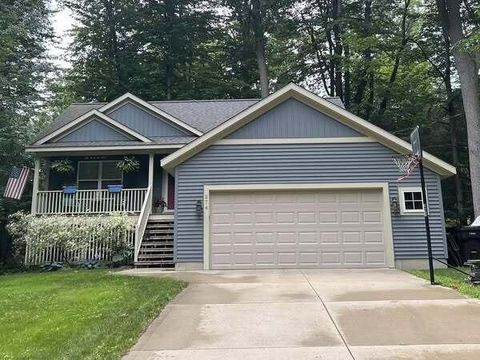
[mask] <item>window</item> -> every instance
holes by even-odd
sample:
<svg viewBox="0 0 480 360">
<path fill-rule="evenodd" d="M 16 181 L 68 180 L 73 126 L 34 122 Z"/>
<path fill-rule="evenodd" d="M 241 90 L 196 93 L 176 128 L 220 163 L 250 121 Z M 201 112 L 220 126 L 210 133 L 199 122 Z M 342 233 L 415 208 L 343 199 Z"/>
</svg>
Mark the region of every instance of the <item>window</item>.
<svg viewBox="0 0 480 360">
<path fill-rule="evenodd" d="M 402 215 L 415 214 L 423 214 L 424 212 L 422 193 L 421 188 L 415 188 L 399 188 L 400 203 L 401 213 Z"/>
<path fill-rule="evenodd" d="M 116 161 L 80 161 L 78 164 L 78 189 L 82 190 L 95 189 L 106 189 L 108 185 L 122 184 L 123 180 L 123 175 L 121 170 L 116 165 Z"/>
</svg>

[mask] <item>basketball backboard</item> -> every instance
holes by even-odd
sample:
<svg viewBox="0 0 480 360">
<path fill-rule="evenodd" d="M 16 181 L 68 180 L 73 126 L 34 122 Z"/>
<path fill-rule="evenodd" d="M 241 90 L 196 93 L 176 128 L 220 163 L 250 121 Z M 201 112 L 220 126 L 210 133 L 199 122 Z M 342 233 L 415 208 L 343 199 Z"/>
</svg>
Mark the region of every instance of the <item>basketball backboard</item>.
<svg viewBox="0 0 480 360">
<path fill-rule="evenodd" d="M 416 126 L 414 130 L 411 132 L 410 136 L 410 140 L 412 147 L 412 151 L 413 155 L 420 159 L 422 158 L 422 149 L 420 139 L 419 126 Z"/>
</svg>

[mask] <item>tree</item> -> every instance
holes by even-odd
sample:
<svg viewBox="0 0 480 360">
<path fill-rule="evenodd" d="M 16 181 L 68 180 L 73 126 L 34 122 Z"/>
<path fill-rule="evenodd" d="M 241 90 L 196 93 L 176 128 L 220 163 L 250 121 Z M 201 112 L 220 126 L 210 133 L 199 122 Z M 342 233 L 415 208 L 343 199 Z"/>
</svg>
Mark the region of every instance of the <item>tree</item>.
<svg viewBox="0 0 480 360">
<path fill-rule="evenodd" d="M 229 30 L 238 32 L 242 41 L 241 43 L 247 50 L 250 54 L 254 54 L 257 67 L 257 75 L 261 96 L 266 97 L 270 92 L 271 79 L 269 77 L 269 65 L 267 57 L 269 44 L 268 41 L 274 39 L 278 31 L 288 24 L 288 20 L 287 13 L 295 1 L 289 0 L 223 0 L 223 4 L 229 9 L 228 22 L 230 23 Z"/>
<path fill-rule="evenodd" d="M 123 0 L 119 1 L 107 0 L 63 0 L 62 4 L 72 10 L 77 23 L 72 30 L 74 40 L 69 52 L 73 64 L 72 68 L 66 75 L 67 84 L 76 95 L 77 100 L 88 100 L 108 101 L 128 91 L 136 90 L 142 88 L 141 77 L 142 66 L 138 55 L 141 45 L 136 41 L 135 34 L 137 33 L 136 24 L 138 9 L 141 2 L 137 0 Z"/>
<path fill-rule="evenodd" d="M 463 103 L 467 126 L 470 173 L 474 213 L 475 217 L 480 216 L 480 111 L 478 65 L 476 61 L 477 53 L 469 54 L 463 46 L 463 44 L 467 37 L 463 30 L 464 20 L 461 14 L 460 4 L 460 0 L 437 0 L 437 4 L 440 20 L 447 31 L 449 36 L 456 67 L 460 81 Z"/>
<path fill-rule="evenodd" d="M 151 80 L 147 83 L 147 89 L 151 89 L 149 96 L 158 98 L 175 99 L 193 96 L 203 98 L 202 91 L 207 91 L 207 87 L 198 88 L 199 80 L 204 81 L 208 78 L 202 73 L 204 68 L 214 80 L 220 78 L 224 72 L 218 67 L 216 62 L 218 53 L 209 54 L 209 50 L 218 51 L 216 44 L 220 36 L 213 26 L 217 17 L 204 1 L 180 0 L 166 0 L 164 1 L 148 1 L 141 9 L 139 14 L 141 19 L 137 40 L 143 44 L 141 55 L 146 78 Z M 210 68 L 215 68 L 215 72 L 209 72 Z M 191 90 L 195 88 L 196 94 Z"/>
<path fill-rule="evenodd" d="M 46 0 L 26 0 L 22 1 L 7 0 L 0 2 L 0 195 L 2 195 L 12 166 L 30 165 L 32 160 L 24 153 L 24 148 L 38 131 L 38 115 L 43 109 L 45 98 L 41 93 L 46 81 L 46 76 L 51 72 L 51 65 L 47 58 L 46 46 L 52 39 L 53 35 L 49 20 L 50 11 Z M 0 197 L 0 218 L 5 218 L 7 214 L 22 208 L 27 208 L 29 199 L 28 195 L 20 202 L 14 201 Z"/>
</svg>

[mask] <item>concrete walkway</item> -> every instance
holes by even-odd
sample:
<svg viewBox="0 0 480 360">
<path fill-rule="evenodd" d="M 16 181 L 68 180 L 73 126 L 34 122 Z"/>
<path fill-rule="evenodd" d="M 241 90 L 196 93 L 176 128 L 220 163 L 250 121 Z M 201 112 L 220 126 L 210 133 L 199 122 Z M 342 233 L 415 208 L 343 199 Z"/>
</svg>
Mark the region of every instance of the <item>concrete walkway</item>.
<svg viewBox="0 0 480 360">
<path fill-rule="evenodd" d="M 317 360 L 437 359 L 471 360 L 480 358 L 480 302 L 462 297 L 455 291 L 439 287 L 432 287 L 424 281 L 398 270 L 329 270 L 181 272 L 165 273 L 149 270 L 129 270 L 123 273 L 147 276 L 170 276 L 190 281 L 190 286 L 171 303 L 150 326 L 125 358 L 129 360 L 151 359 L 166 360 L 242 360 L 265 359 L 288 360 L 292 359 Z"/>
</svg>

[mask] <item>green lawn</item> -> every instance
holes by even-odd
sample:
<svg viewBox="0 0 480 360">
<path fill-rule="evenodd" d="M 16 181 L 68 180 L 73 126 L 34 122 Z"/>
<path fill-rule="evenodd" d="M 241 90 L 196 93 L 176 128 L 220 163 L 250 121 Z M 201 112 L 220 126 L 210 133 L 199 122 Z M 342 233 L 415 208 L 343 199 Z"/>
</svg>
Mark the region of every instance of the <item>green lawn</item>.
<svg viewBox="0 0 480 360">
<path fill-rule="evenodd" d="M 141 333 L 167 303 L 171 300 L 185 287 L 186 283 L 171 279 L 121 276 L 105 270 L 63 271 L 52 273 L 39 273 L 4 275 L 0 276 L 0 359 L 119 359 L 136 341 Z"/>
<path fill-rule="evenodd" d="M 475 286 L 465 281 L 466 275 L 463 274 L 452 269 L 436 269 L 435 272 L 435 281 L 441 285 L 452 288 L 457 290 L 461 293 L 473 298 L 477 298 L 480 299 L 480 286 Z M 412 270 L 411 273 L 419 277 L 429 280 L 429 270 Z M 468 268 L 462 268 L 462 270 L 468 272 Z"/>
</svg>

